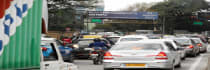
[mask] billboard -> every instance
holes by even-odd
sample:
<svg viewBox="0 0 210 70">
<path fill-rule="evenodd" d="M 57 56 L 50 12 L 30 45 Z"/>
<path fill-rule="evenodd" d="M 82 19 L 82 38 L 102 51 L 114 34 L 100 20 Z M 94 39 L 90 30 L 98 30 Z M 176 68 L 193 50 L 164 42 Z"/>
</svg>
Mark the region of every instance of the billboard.
<svg viewBox="0 0 210 70">
<path fill-rule="evenodd" d="M 128 12 L 124 11 L 89 11 L 88 14 L 89 18 L 93 18 L 106 19 L 135 19 L 150 20 L 157 20 L 158 18 L 158 12 L 130 12 L 126 11 Z"/>
</svg>

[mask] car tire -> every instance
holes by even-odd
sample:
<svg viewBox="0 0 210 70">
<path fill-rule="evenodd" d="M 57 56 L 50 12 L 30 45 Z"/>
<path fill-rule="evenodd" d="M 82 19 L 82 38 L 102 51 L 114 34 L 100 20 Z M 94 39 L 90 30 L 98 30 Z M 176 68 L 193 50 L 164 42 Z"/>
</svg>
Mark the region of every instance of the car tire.
<svg viewBox="0 0 210 70">
<path fill-rule="evenodd" d="M 179 64 L 174 67 L 179 68 L 181 67 L 181 62 L 179 62 Z"/>
<path fill-rule="evenodd" d="M 206 50 L 202 53 L 206 53 L 208 51 Z"/>
<path fill-rule="evenodd" d="M 70 63 L 73 63 L 74 62 L 74 58 L 73 54 L 71 54 L 69 60 Z"/>
<path fill-rule="evenodd" d="M 197 53 L 194 53 L 193 55 L 192 53 L 192 57 L 196 57 L 197 55 Z"/>
<path fill-rule="evenodd" d="M 173 61 L 172 68 L 168 69 L 169 70 L 175 70 L 174 62 Z"/>
<path fill-rule="evenodd" d="M 186 58 L 187 57 L 183 57 L 182 59 L 181 57 L 181 60 L 185 60 Z"/>
</svg>

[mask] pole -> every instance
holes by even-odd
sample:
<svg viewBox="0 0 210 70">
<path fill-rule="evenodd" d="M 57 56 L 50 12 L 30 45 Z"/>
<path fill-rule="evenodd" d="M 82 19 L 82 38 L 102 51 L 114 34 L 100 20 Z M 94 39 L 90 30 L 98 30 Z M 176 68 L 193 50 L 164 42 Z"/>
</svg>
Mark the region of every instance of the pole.
<svg viewBox="0 0 210 70">
<path fill-rule="evenodd" d="M 88 23 L 89 19 L 88 17 L 87 20 L 87 32 L 89 32 L 89 21 Z"/>
<path fill-rule="evenodd" d="M 163 26 L 162 31 L 162 35 L 165 35 L 165 21 L 166 23 L 165 19 L 165 15 L 163 18 L 162 28 Z"/>
</svg>

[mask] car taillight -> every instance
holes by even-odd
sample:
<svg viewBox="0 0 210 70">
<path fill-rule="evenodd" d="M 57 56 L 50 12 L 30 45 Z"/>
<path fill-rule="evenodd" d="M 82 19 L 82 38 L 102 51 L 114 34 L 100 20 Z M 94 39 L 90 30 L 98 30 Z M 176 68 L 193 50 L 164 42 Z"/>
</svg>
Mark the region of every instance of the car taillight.
<svg viewBox="0 0 210 70">
<path fill-rule="evenodd" d="M 113 58 L 112 54 L 110 52 L 106 52 L 104 55 L 104 60 L 112 60 Z"/>
<path fill-rule="evenodd" d="M 191 45 L 187 48 L 195 48 L 193 47 L 195 46 Z"/>
<path fill-rule="evenodd" d="M 155 59 L 162 60 L 167 60 L 168 58 L 165 52 L 160 52 L 158 55 L 157 54 Z"/>
<path fill-rule="evenodd" d="M 198 44 L 197 45 L 197 46 L 202 47 L 202 44 L 200 43 Z"/>
<path fill-rule="evenodd" d="M 92 52 L 92 54 L 97 54 L 97 52 Z"/>
</svg>

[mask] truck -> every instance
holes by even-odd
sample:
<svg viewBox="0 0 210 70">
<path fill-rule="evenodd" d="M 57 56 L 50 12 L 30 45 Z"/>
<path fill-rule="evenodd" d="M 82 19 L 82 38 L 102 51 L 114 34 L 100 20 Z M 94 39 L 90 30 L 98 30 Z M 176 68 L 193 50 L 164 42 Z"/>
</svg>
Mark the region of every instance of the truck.
<svg viewBox="0 0 210 70">
<path fill-rule="evenodd" d="M 74 69 L 70 69 L 72 68 L 74 64 L 68 63 L 66 63 L 61 60 L 62 56 L 58 56 L 55 58 L 59 58 L 58 60 L 50 61 L 43 61 L 43 57 L 40 45 L 41 41 L 41 34 L 47 32 L 47 27 L 48 23 L 47 20 L 48 16 L 47 5 L 47 1 L 45 0 L 0 0 L 0 51 L 0 70 L 12 70 L 19 69 L 21 70 L 25 69 L 29 70 L 33 69 L 44 70 L 53 70 L 53 68 L 59 70 L 76 70 Z M 51 66 L 49 66 L 55 64 L 57 63 L 64 64 L 61 66 L 62 65 L 57 65 Z M 60 53 L 58 52 L 55 54 L 59 55 Z M 63 68 L 64 66 L 64 69 L 60 69 Z"/>
</svg>

